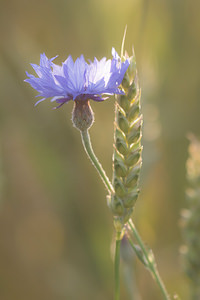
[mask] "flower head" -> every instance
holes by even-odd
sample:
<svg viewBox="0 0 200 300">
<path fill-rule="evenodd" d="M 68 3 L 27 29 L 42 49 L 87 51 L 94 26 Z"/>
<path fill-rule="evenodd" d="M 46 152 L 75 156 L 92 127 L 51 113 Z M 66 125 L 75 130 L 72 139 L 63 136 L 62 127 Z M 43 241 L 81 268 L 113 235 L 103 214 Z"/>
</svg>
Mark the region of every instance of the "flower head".
<svg viewBox="0 0 200 300">
<path fill-rule="evenodd" d="M 95 57 L 93 63 L 92 61 L 86 62 L 83 55 L 82 55 L 74 61 L 70 55 L 60 66 L 52 62 L 56 57 L 48 59 L 44 53 L 40 55 L 40 65 L 31 64 L 37 75 L 37 77 L 27 72 L 26 73 L 29 78 L 24 81 L 28 82 L 36 91 L 40 92 L 38 96 L 43 98 L 36 102 L 36 105 L 47 98 L 52 98 L 51 101 L 55 101 L 60 104 L 59 107 L 70 100 L 85 101 L 91 100 L 98 101 L 102 101 L 106 99 L 105 96 L 115 94 L 123 94 L 123 91 L 119 89 L 119 86 L 129 65 L 129 60 L 127 60 L 123 63 L 113 47 L 112 52 L 113 58 L 108 60 L 104 57 L 99 62 Z"/>
</svg>

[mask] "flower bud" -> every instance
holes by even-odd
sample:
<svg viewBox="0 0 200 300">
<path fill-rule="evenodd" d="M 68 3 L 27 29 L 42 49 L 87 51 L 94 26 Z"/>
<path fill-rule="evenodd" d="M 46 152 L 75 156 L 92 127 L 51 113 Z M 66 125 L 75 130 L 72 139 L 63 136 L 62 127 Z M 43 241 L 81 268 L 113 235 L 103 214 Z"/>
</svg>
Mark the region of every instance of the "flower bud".
<svg viewBox="0 0 200 300">
<path fill-rule="evenodd" d="M 72 113 L 72 120 L 74 127 L 75 127 L 81 131 L 84 131 L 90 128 L 92 125 L 94 121 L 94 114 L 92 110 L 88 100 L 86 101 L 80 100 L 75 100 L 74 105 L 74 107 Z"/>
</svg>

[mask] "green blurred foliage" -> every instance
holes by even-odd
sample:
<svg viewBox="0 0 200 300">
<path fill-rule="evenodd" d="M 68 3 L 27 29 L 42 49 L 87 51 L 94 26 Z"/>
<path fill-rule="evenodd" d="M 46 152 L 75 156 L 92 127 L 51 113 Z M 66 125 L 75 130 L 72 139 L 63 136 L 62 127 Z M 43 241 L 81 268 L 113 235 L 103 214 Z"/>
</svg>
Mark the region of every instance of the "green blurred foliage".
<svg viewBox="0 0 200 300">
<path fill-rule="evenodd" d="M 43 300 L 112 299 L 113 287 L 113 268 L 110 251 L 110 246 L 113 232 L 112 217 L 106 205 L 106 192 L 101 181 L 83 151 L 78 131 L 73 128 L 71 122 L 72 102 L 57 110 L 52 110 L 52 104 L 47 101 L 34 108 L 36 92 L 24 82 L 26 70 L 31 72 L 30 62 L 39 63 L 39 53 L 45 52 L 48 57 L 59 55 L 55 62 L 60 63 L 70 54 L 75 58 L 83 53 L 87 59 L 95 57 L 111 56 L 110 52 L 113 45 L 119 52 L 124 29 L 127 23 L 128 27 L 125 47 L 131 55 L 132 44 L 134 44 L 142 93 L 142 106 L 144 116 L 143 159 L 143 172 L 141 180 L 141 194 L 134 213 L 134 218 L 143 238 L 154 250 L 160 272 L 171 294 L 176 292 L 188 300 L 188 286 L 181 269 L 179 257 L 179 247 L 182 243 L 178 223 L 180 209 L 185 206 L 184 194 L 185 188 L 185 162 L 187 154 L 186 132 L 191 131 L 200 136 L 199 116 L 200 106 L 200 68 L 199 64 L 200 36 L 199 1 L 180 0 L 31 0 L 0 0 L 0 87 L 1 91 L 0 118 L 0 204 L 0 300 Z M 113 139 L 114 98 L 102 103 L 92 103 L 95 114 L 96 121 L 91 130 L 91 134 L 95 151 L 110 177 L 112 172 L 111 160 Z M 161 295 L 143 266 L 136 263 L 136 280 L 143 299 L 154 300 L 161 299 Z M 122 299 L 129 299 L 122 283 Z"/>
</svg>

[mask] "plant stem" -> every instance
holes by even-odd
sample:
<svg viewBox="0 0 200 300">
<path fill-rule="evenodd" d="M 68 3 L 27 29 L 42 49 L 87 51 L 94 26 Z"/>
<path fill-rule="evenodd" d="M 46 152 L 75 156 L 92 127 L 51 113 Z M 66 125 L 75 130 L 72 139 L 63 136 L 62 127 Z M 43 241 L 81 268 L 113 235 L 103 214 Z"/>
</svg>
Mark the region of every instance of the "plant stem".
<svg viewBox="0 0 200 300">
<path fill-rule="evenodd" d="M 94 153 L 91 143 L 90 138 L 90 136 L 87 129 L 86 131 L 81 131 L 81 136 L 83 145 L 85 150 L 93 165 L 94 165 L 98 172 L 101 178 L 109 193 L 110 194 L 114 193 L 114 189 L 105 172 Z M 114 265 L 115 279 L 115 300 L 120 300 L 120 254 L 121 236 L 121 232 L 117 232 L 116 237 L 115 259 Z"/>
<path fill-rule="evenodd" d="M 152 275 L 156 281 L 162 293 L 165 300 L 170 300 L 170 298 L 168 294 L 164 284 L 160 276 L 155 263 L 153 259 L 152 260 L 152 255 L 149 253 L 144 244 L 136 228 L 131 219 L 128 222 L 129 225 L 140 247 L 142 251 L 146 261 L 147 266 L 150 271 Z M 135 247 L 132 241 L 129 239 L 130 244 L 134 251 Z"/>
<path fill-rule="evenodd" d="M 81 131 L 81 136 L 83 145 L 86 152 L 91 161 L 97 170 L 101 178 L 107 189 L 109 193 L 114 193 L 114 191 L 113 187 L 108 178 L 106 175 L 106 174 L 98 160 L 93 151 L 90 139 L 90 136 L 88 130 L 84 130 L 86 131 Z"/>
<path fill-rule="evenodd" d="M 151 256 L 146 249 L 140 236 L 131 219 L 128 222 L 128 223 L 141 249 L 146 260 L 147 266 L 158 285 L 162 293 L 165 300 L 170 300 L 169 296 L 162 280 L 157 269 L 154 261 L 153 261 Z M 90 136 L 87 129 L 86 131 L 81 131 L 81 136 L 83 145 L 86 152 L 92 163 L 97 170 L 101 178 L 109 193 L 110 194 L 114 194 L 114 189 L 105 172 L 94 153 L 91 143 Z M 120 300 L 120 269 L 119 271 L 120 265 L 120 254 L 121 236 L 121 232 L 117 232 L 116 240 L 115 259 L 115 300 Z M 130 244 L 134 251 L 136 251 L 133 242 L 129 239 Z"/>
<path fill-rule="evenodd" d="M 114 266 L 115 278 L 115 300 L 119 300 L 120 298 L 120 253 L 121 237 L 120 238 L 121 234 L 120 232 L 117 232 L 116 239 L 115 256 Z"/>
</svg>

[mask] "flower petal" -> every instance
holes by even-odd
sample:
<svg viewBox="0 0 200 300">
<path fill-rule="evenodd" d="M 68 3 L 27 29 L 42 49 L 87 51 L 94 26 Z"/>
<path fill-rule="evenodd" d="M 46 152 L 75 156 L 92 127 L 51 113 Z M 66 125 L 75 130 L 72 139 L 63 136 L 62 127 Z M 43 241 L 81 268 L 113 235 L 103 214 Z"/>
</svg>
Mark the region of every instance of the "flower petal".
<svg viewBox="0 0 200 300">
<path fill-rule="evenodd" d="M 102 101 L 106 99 L 103 95 L 121 94 L 124 92 L 119 89 L 119 86 L 129 65 L 129 61 L 127 60 L 122 63 L 120 58 L 113 47 L 112 52 L 113 60 L 106 60 L 105 56 L 100 61 L 95 57 L 93 62 L 89 61 L 89 65 L 85 60 L 83 54 L 74 62 L 71 56 L 68 57 L 61 66 L 54 64 L 53 60 L 58 56 L 48 59 L 44 53 L 40 55 L 40 65 L 31 64 L 38 77 L 35 76 L 26 72 L 27 78 L 25 81 L 29 83 L 33 88 L 39 92 L 39 96 L 43 97 L 41 100 L 37 101 L 36 105 L 47 98 L 52 98 L 51 101 L 55 101 L 61 105 L 71 100 L 80 100 L 85 101 L 89 99 L 96 101 Z"/>
</svg>

